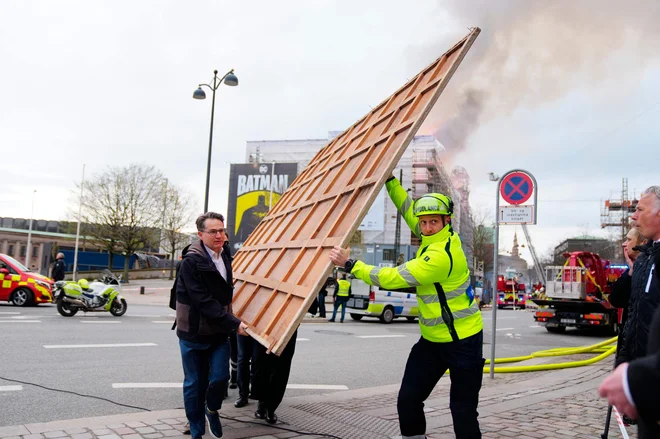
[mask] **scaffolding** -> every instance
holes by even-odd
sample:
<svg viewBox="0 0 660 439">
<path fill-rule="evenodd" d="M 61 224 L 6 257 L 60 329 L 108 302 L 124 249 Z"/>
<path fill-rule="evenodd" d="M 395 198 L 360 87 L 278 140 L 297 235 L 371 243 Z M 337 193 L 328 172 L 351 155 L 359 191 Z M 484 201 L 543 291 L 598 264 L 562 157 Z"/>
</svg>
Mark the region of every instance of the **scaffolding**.
<svg viewBox="0 0 660 439">
<path fill-rule="evenodd" d="M 454 202 L 454 206 L 459 206 L 461 201 L 460 195 L 453 186 L 451 178 L 445 169 L 436 149 L 413 150 L 413 178 L 412 197 L 416 199 L 427 193 L 433 192 L 446 194 L 450 196 Z M 460 209 L 455 208 L 453 226 L 455 230 L 460 233 L 461 217 Z"/>
<path fill-rule="evenodd" d="M 627 178 L 622 178 L 621 198 L 617 199 L 609 199 L 605 201 L 601 211 L 601 228 L 612 228 L 619 229 L 620 243 L 624 241 L 626 236 L 632 225 L 631 220 L 632 213 L 634 213 L 638 203 L 637 199 L 630 199 L 629 195 Z"/>
</svg>

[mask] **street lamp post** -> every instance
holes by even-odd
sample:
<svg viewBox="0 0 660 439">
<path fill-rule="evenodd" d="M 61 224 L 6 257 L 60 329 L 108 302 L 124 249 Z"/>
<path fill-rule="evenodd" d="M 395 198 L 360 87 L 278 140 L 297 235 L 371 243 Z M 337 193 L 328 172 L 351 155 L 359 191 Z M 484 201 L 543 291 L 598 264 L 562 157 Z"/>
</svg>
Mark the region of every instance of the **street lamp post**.
<svg viewBox="0 0 660 439">
<path fill-rule="evenodd" d="M 204 207 L 204 212 L 208 211 L 209 188 L 210 184 L 210 172 L 212 152 L 213 127 L 214 121 L 215 92 L 223 82 L 229 86 L 238 86 L 238 79 L 234 74 L 234 70 L 232 69 L 218 80 L 218 71 L 214 69 L 213 85 L 207 84 L 199 84 L 198 88 L 193 94 L 193 98 L 201 100 L 205 99 L 206 95 L 201 86 L 206 86 L 212 90 L 212 105 L 210 129 L 208 155 L 207 163 L 206 184 Z"/>
<path fill-rule="evenodd" d="M 26 254 L 25 265 L 28 269 L 30 268 L 31 250 L 31 241 L 32 227 L 34 212 L 34 208 L 35 196 L 37 191 L 36 188 L 33 192 L 32 203 L 31 214 L 29 224 L 29 228 L 27 240 Z"/>
</svg>

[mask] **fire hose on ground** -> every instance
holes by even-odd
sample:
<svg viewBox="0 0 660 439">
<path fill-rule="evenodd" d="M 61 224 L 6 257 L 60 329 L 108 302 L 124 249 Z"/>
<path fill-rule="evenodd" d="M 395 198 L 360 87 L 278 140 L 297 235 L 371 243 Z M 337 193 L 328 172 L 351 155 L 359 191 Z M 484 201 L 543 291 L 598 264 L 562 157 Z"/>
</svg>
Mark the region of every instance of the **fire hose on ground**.
<svg viewBox="0 0 660 439">
<path fill-rule="evenodd" d="M 530 360 L 536 358 L 540 358 L 586 354 L 599 354 L 589 359 L 557 363 L 517 366 L 495 366 L 494 373 L 514 373 L 553 370 L 586 366 L 600 361 L 616 352 L 616 344 L 618 337 L 612 338 L 593 345 L 582 347 L 556 348 L 534 352 L 528 355 L 515 357 L 503 358 L 495 358 L 495 364 L 509 363 L 513 363 Z M 484 367 L 484 373 L 490 372 L 490 367 Z M 486 365 L 490 364 L 490 360 L 486 359 Z"/>
<path fill-rule="evenodd" d="M 556 348 L 534 352 L 529 355 L 523 356 L 504 358 L 495 358 L 495 364 L 520 362 L 537 358 L 542 358 L 583 354 L 599 354 L 591 358 L 584 360 L 545 364 L 521 366 L 495 367 L 493 372 L 500 373 L 513 373 L 552 370 L 580 367 L 590 365 L 600 361 L 613 354 L 617 353 L 617 345 L 618 337 L 612 338 L 590 346 L 570 348 Z M 614 413 L 617 424 L 624 439 L 629 438 L 624 421 L 616 408 L 609 406 L 606 420 L 605 429 L 600 439 L 608 439 L 610 421 L 612 412 Z M 490 367 L 484 367 L 484 373 L 490 372 Z M 490 364 L 490 360 L 486 360 L 486 364 Z"/>
</svg>

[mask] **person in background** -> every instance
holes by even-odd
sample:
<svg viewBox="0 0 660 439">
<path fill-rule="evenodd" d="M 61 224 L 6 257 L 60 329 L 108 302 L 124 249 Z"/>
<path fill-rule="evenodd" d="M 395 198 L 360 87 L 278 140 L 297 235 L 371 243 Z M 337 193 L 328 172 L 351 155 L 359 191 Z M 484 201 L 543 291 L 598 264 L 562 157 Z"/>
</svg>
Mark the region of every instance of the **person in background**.
<svg viewBox="0 0 660 439">
<path fill-rule="evenodd" d="M 327 278 L 325 283 L 322 287 L 320 291 L 318 296 L 319 308 L 319 316 L 322 318 L 326 318 L 326 312 L 325 303 L 328 292 L 328 288 L 333 288 L 333 294 L 338 291 L 338 285 L 336 279 L 331 276 Z"/>
<path fill-rule="evenodd" d="M 66 268 L 66 265 L 64 261 L 64 254 L 60 252 L 56 254 L 56 261 L 54 264 L 52 271 L 52 277 L 54 281 L 59 281 L 64 280 Z"/>
<path fill-rule="evenodd" d="M 337 282 L 338 286 L 334 294 L 334 302 L 333 313 L 332 317 L 328 322 L 335 322 L 338 308 L 341 306 L 342 310 L 341 311 L 340 323 L 344 322 L 346 306 L 347 303 L 351 294 L 351 284 L 346 278 L 346 274 L 342 274 L 340 279 Z"/>
<path fill-rule="evenodd" d="M 631 284 L 634 262 L 639 254 L 639 247 L 644 243 L 645 239 L 641 235 L 636 227 L 632 227 L 627 234 L 625 239 L 622 244 L 624 255 L 628 268 L 616 281 L 612 287 L 612 292 L 608 299 L 612 306 L 624 309 L 621 324 L 622 329 L 619 334 L 621 341 L 616 363 L 617 365 L 627 361 L 627 353 L 624 345 L 625 335 L 624 330 L 628 315 L 628 308 L 631 290 Z"/>
<path fill-rule="evenodd" d="M 286 390 L 290 373 L 292 361 L 295 352 L 295 348 L 297 337 L 297 331 L 296 329 L 280 356 L 271 353 L 267 353 L 267 349 L 255 340 L 253 340 L 256 355 L 255 362 L 256 367 L 253 380 L 252 391 L 254 398 L 258 399 L 258 406 L 254 416 L 258 419 L 263 419 L 270 424 L 275 424 L 279 418 L 275 413 L 282 400 Z"/>
<path fill-rule="evenodd" d="M 238 348 L 237 369 L 237 383 L 239 391 L 239 397 L 233 405 L 237 408 L 241 408 L 246 406 L 253 395 L 250 390 L 251 383 L 254 387 L 254 376 L 256 369 L 256 363 L 257 347 L 258 343 L 253 338 L 249 337 L 239 337 L 237 341 Z"/>
<path fill-rule="evenodd" d="M 660 186 L 651 186 L 644 193 L 637 205 L 632 218 L 641 235 L 648 238 L 647 242 L 638 248 L 640 252 L 633 264 L 630 286 L 629 315 L 624 330 L 626 347 L 629 362 L 620 363 L 612 374 L 603 381 L 598 390 L 600 396 L 605 398 L 623 414 L 638 421 L 638 439 L 660 438 L 660 400 L 657 396 L 660 392 L 660 305 L 660 217 Z"/>
</svg>

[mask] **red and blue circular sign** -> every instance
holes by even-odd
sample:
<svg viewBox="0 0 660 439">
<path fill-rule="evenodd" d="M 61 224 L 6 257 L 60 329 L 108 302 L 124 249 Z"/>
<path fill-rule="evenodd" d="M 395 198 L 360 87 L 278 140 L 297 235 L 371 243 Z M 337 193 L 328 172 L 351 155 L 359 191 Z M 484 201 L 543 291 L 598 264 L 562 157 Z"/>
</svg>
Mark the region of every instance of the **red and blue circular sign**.
<svg viewBox="0 0 660 439">
<path fill-rule="evenodd" d="M 525 173 L 516 171 L 509 174 L 504 177 L 500 185 L 500 194 L 507 203 L 517 205 L 524 203 L 532 196 L 534 188 L 533 181 L 529 175 Z"/>
</svg>

